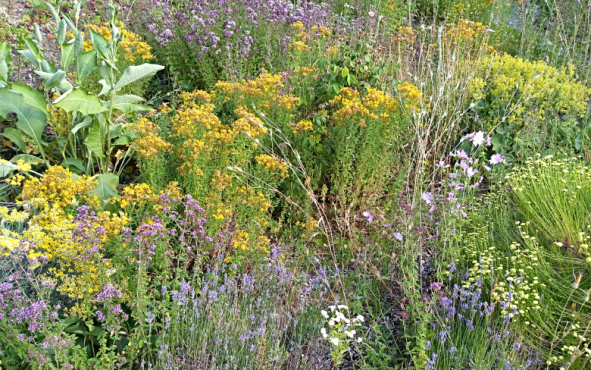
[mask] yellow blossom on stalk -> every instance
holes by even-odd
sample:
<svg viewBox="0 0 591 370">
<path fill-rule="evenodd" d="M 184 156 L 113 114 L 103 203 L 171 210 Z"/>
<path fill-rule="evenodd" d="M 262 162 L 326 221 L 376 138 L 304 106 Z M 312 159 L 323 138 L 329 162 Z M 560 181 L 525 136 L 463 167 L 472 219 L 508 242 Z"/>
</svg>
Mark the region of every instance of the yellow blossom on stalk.
<svg viewBox="0 0 591 370">
<path fill-rule="evenodd" d="M 278 158 L 266 154 L 264 155 L 260 155 L 255 158 L 257 162 L 264 167 L 269 171 L 279 171 L 282 179 L 288 178 L 288 167 L 286 163 L 282 160 Z"/>
<path fill-rule="evenodd" d="M 405 104 L 406 108 L 418 109 L 419 103 L 422 97 L 422 92 L 414 85 L 405 81 L 404 83 L 397 85 L 397 89 L 403 99 L 410 104 Z"/>
<path fill-rule="evenodd" d="M 235 249 L 249 250 L 248 246 L 249 240 L 249 235 L 246 231 L 242 230 L 240 230 L 236 233 L 235 233 L 232 239 L 232 244 Z"/>
<path fill-rule="evenodd" d="M 212 177 L 211 184 L 212 189 L 214 189 L 218 191 L 222 191 L 223 190 L 227 187 L 231 187 L 232 186 L 231 181 L 231 176 L 227 174 L 223 173 L 219 170 L 216 170 L 213 175 Z"/>
<path fill-rule="evenodd" d="M 295 50 L 299 52 L 310 50 L 310 48 L 305 42 L 301 41 L 295 41 L 291 43 L 291 47 Z"/>
<path fill-rule="evenodd" d="M 266 198 L 262 192 L 257 192 L 251 187 L 247 185 L 239 188 L 237 192 L 239 199 L 241 203 L 250 207 L 260 212 L 266 212 L 271 206 L 271 202 Z"/>
<path fill-rule="evenodd" d="M 281 95 L 273 98 L 273 101 L 276 102 L 278 107 L 288 110 L 293 110 L 298 104 L 301 98 L 290 95 Z"/>
<path fill-rule="evenodd" d="M 53 166 L 48 169 L 42 178 L 33 178 L 25 183 L 21 195 L 24 202 L 34 198 L 41 198 L 54 203 L 62 207 L 66 207 L 72 204 L 79 197 L 86 200 L 90 200 L 89 193 L 95 187 L 96 182 L 85 175 L 74 178 L 71 171 L 60 166 Z"/>
<path fill-rule="evenodd" d="M 293 135 L 294 134 L 301 134 L 308 131 L 312 131 L 314 128 L 311 120 L 307 119 L 298 122 L 294 124 L 293 123 L 290 125 L 292 130 Z"/>
<path fill-rule="evenodd" d="M 154 194 L 153 190 L 148 184 L 142 183 L 140 184 L 131 184 L 123 189 L 121 192 L 121 201 L 120 205 L 122 209 L 135 208 L 140 208 L 154 203 L 158 200 L 158 195 Z"/>
<path fill-rule="evenodd" d="M 256 138 L 266 133 L 268 131 L 264 126 L 262 121 L 248 110 L 245 106 L 240 106 L 233 111 L 240 118 L 233 123 L 233 127 L 235 131 L 245 133 L 249 135 L 254 138 Z"/>
<path fill-rule="evenodd" d="M 415 43 L 416 39 L 416 33 L 411 27 L 403 26 L 398 29 L 394 34 L 392 38 L 392 42 L 395 43 L 405 43 L 409 45 L 411 45 Z"/>
<path fill-rule="evenodd" d="M 217 220 L 222 220 L 227 218 L 231 216 L 232 215 L 232 211 L 229 207 L 225 207 L 220 203 L 217 208 L 216 208 L 214 213 L 213 218 Z"/>
<path fill-rule="evenodd" d="M 129 125 L 131 130 L 139 136 L 134 141 L 132 145 L 135 151 L 143 158 L 150 158 L 163 153 L 170 149 L 171 145 L 162 139 L 158 134 L 161 130 L 160 127 L 145 118 L 140 118 L 139 122 L 135 123 Z"/>
</svg>

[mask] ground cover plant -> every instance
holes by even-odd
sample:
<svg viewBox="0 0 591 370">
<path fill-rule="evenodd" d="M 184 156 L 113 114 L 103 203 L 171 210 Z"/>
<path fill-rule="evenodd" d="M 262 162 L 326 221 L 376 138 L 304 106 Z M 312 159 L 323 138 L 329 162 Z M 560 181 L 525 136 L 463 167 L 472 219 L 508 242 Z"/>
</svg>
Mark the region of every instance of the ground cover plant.
<svg viewBox="0 0 591 370">
<path fill-rule="evenodd" d="M 591 237 L 589 35 L 591 6 L 584 2 L 469 0 L 274 0 L 114 1 L 58 2 L 3 0 L 0 10 L 0 338 L 0 369 L 584 369 L 589 367 Z"/>
</svg>

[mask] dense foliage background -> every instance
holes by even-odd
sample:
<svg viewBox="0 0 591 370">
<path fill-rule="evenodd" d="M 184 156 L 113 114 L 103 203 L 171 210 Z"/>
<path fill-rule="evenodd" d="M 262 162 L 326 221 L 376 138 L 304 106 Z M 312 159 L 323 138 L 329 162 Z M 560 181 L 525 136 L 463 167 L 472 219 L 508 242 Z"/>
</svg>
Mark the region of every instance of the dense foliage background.
<svg viewBox="0 0 591 370">
<path fill-rule="evenodd" d="M 306 0 L 76 1 L 3 0 L 0 19 L 0 369 L 584 369 L 589 367 L 591 238 L 590 101 L 591 2 L 539 0 Z"/>
</svg>

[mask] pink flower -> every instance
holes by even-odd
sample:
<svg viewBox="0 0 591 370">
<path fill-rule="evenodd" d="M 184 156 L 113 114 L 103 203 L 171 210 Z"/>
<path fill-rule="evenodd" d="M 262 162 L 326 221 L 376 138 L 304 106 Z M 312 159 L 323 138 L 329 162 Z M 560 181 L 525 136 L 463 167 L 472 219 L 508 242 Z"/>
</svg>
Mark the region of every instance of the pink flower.
<svg viewBox="0 0 591 370">
<path fill-rule="evenodd" d="M 490 164 L 493 165 L 501 163 L 504 163 L 505 159 L 505 157 L 500 154 L 494 154 L 489 161 Z"/>
<path fill-rule="evenodd" d="M 431 204 L 431 203 L 434 199 L 434 198 L 433 194 L 429 192 L 424 192 L 421 197 L 427 204 Z"/>
<path fill-rule="evenodd" d="M 479 131 L 475 133 L 472 139 L 472 142 L 475 147 L 477 147 L 481 145 L 485 142 L 484 132 L 480 131 Z"/>
<path fill-rule="evenodd" d="M 399 241 L 402 241 L 403 240 L 403 236 L 400 232 L 396 232 L 393 234 L 395 238 Z"/>
<path fill-rule="evenodd" d="M 363 212 L 362 214 L 366 219 L 368 222 L 372 222 L 373 220 L 373 215 L 368 211 Z"/>
</svg>

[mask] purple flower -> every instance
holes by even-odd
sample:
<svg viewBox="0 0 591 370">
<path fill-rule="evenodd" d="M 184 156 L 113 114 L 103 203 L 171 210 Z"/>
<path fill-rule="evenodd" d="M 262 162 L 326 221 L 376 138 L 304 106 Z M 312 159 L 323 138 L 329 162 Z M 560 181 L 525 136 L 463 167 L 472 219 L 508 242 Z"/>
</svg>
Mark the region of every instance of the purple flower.
<svg viewBox="0 0 591 370">
<path fill-rule="evenodd" d="M 97 317 L 98 320 L 101 321 L 105 320 L 105 315 L 99 310 L 98 309 L 95 313 Z"/>
<path fill-rule="evenodd" d="M 402 241 L 403 240 L 403 236 L 400 232 L 396 232 L 393 234 L 395 238 L 399 241 Z"/>
<path fill-rule="evenodd" d="M 427 351 L 429 350 L 431 346 L 431 342 L 430 341 L 426 341 L 425 344 L 426 349 Z"/>
<path fill-rule="evenodd" d="M 505 161 L 505 157 L 500 154 L 496 154 L 492 155 L 490 160 L 489 161 L 490 164 L 493 165 L 506 162 Z"/>
<path fill-rule="evenodd" d="M 430 192 L 424 192 L 421 197 L 427 204 L 431 204 L 434 199 L 434 197 L 432 193 Z"/>
<path fill-rule="evenodd" d="M 106 299 L 111 299 L 116 297 L 120 298 L 123 294 L 110 284 L 108 284 L 103 288 L 103 292 L 99 293 L 97 296 L 97 300 L 102 302 Z"/>
<path fill-rule="evenodd" d="M 362 214 L 366 219 L 369 222 L 373 222 L 373 215 L 368 211 L 363 212 Z"/>
</svg>

